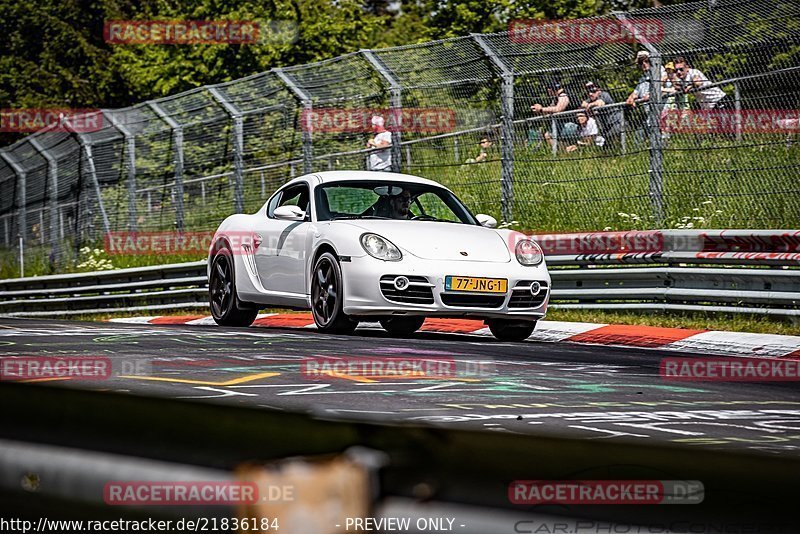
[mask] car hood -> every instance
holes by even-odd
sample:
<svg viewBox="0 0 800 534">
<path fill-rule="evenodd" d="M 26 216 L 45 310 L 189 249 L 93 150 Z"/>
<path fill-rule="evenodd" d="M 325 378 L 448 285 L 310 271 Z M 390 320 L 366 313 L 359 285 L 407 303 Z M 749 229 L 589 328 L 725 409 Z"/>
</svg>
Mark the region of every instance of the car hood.
<svg viewBox="0 0 800 534">
<path fill-rule="evenodd" d="M 511 260 L 508 247 L 503 238 L 493 229 L 472 225 L 426 221 L 359 220 L 342 222 L 359 228 L 366 232 L 373 232 L 386 238 L 404 251 L 422 259 L 495 262 L 507 262 Z"/>
</svg>

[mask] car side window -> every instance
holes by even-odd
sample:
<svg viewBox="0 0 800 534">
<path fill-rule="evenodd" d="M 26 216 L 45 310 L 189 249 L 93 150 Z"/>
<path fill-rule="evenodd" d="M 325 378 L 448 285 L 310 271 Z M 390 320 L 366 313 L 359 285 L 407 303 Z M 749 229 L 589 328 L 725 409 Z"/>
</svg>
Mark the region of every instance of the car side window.
<svg viewBox="0 0 800 534">
<path fill-rule="evenodd" d="M 307 184 L 299 184 L 282 190 L 271 199 L 268 206 L 267 214 L 269 218 L 274 218 L 274 211 L 277 207 L 293 205 L 298 207 L 306 212 L 306 219 L 310 219 L 309 204 L 309 192 Z"/>
<path fill-rule="evenodd" d="M 274 211 L 277 207 L 282 195 L 282 192 L 278 192 L 270 199 L 267 208 L 267 215 L 269 218 L 273 218 Z"/>
</svg>

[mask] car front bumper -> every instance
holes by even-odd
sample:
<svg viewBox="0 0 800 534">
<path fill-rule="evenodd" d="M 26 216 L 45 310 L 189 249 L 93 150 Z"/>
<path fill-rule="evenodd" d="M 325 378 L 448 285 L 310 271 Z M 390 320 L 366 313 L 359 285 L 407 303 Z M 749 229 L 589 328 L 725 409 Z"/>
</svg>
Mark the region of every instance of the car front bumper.
<svg viewBox="0 0 800 534">
<path fill-rule="evenodd" d="M 483 319 L 517 319 L 523 321 L 536 321 L 545 315 L 550 296 L 551 280 L 544 263 L 535 267 L 522 266 L 514 260 L 504 263 L 487 262 L 426 260 L 406 255 L 400 262 L 389 262 L 378 260 L 369 256 L 353 257 L 341 263 L 344 280 L 344 297 L 343 310 L 347 315 L 360 316 L 421 315 L 433 317 L 471 317 Z M 447 275 L 489 278 L 503 278 L 508 280 L 508 289 L 505 294 L 465 293 L 445 290 L 445 279 Z M 404 276 L 410 279 L 412 284 L 406 292 L 394 289 L 393 284 L 385 283 L 396 276 Z M 534 296 L 530 290 L 530 282 L 536 281 L 540 287 L 540 292 Z M 426 288 L 430 288 L 430 300 Z"/>
</svg>

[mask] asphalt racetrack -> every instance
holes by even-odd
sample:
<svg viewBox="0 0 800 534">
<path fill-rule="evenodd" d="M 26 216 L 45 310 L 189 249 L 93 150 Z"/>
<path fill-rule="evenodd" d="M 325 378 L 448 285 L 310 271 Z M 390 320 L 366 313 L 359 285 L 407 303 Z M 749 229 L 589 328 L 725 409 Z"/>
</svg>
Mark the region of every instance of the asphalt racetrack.
<svg viewBox="0 0 800 534">
<path fill-rule="evenodd" d="M 393 338 L 381 330 L 359 328 L 354 336 L 323 335 L 311 328 L 263 328 L 225 329 L 214 326 L 139 325 L 40 320 L 4 319 L 0 321 L 0 356 L 106 356 L 112 361 L 113 375 L 103 380 L 45 379 L 42 384 L 206 401 L 312 413 L 326 419 L 368 420 L 479 429 L 491 432 L 538 433 L 598 440 L 619 440 L 721 449 L 748 449 L 768 454 L 797 455 L 800 451 L 800 394 L 795 383 L 679 382 L 662 378 L 659 373 L 661 358 L 692 355 L 646 349 L 541 342 L 503 343 L 487 337 L 421 332 L 408 339 Z M 427 360 L 453 362 L 455 371 L 414 376 L 391 374 L 310 374 L 308 361 L 319 363 L 319 358 Z"/>
</svg>

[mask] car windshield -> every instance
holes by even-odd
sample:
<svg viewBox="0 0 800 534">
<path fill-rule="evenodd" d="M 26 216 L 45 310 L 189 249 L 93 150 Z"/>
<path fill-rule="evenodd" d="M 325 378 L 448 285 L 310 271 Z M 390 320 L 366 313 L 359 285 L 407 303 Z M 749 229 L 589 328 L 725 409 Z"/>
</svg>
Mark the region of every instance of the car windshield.
<svg viewBox="0 0 800 534">
<path fill-rule="evenodd" d="M 317 217 L 319 221 L 350 219 L 390 219 L 445 222 L 478 225 L 477 220 L 454 194 L 443 188 L 421 183 L 374 180 L 376 181 L 347 181 L 330 183 L 317 187 L 315 192 Z"/>
</svg>

